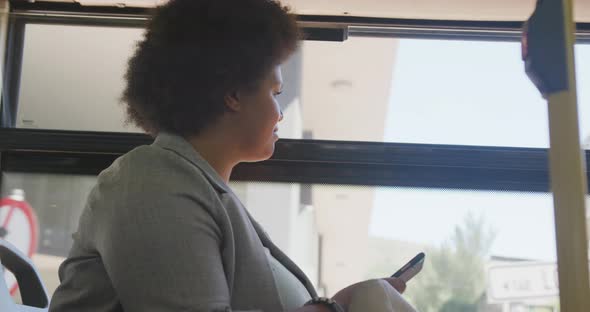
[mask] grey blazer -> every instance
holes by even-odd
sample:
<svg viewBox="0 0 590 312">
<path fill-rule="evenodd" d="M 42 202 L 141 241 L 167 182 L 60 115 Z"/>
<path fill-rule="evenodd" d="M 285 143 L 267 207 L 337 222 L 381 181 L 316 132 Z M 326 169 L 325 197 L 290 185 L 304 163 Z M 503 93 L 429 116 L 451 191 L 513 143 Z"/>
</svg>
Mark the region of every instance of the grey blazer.
<svg viewBox="0 0 590 312">
<path fill-rule="evenodd" d="M 83 211 L 69 256 L 59 269 L 60 285 L 54 294 L 50 307 L 51 312 L 110 311 L 141 312 L 152 311 L 254 311 L 277 312 L 283 310 L 270 266 L 264 251 L 264 247 L 302 282 L 312 296 L 316 296 L 315 290 L 303 272 L 282 252 L 274 245 L 264 231 L 250 216 L 237 198 L 207 162 L 181 137 L 163 133 L 158 136 L 152 145 L 139 147 L 116 160 L 111 166 L 100 174 Z"/>
</svg>

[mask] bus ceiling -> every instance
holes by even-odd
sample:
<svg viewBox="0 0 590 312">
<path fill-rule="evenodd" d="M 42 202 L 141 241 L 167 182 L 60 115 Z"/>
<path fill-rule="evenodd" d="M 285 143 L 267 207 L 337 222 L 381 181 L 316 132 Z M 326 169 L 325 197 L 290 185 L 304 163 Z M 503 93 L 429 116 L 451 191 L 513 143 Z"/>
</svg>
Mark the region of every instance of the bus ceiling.
<svg viewBox="0 0 590 312">
<path fill-rule="evenodd" d="M 446 0 L 444 5 L 440 6 L 440 0 L 417 0 L 411 1 L 401 0 L 284 0 L 282 2 L 291 6 L 297 14 L 317 16 L 344 16 L 409 19 L 480 21 L 523 21 L 527 19 L 535 7 L 536 0 L 497 0 L 493 1 L 485 0 Z M 83 7 L 137 8 L 151 8 L 166 2 L 168 0 L 10 0 L 13 4 L 24 3 L 41 5 L 45 3 L 61 4 L 68 3 Z M 574 0 L 574 20 L 578 22 L 590 22 L 590 0 Z"/>
</svg>

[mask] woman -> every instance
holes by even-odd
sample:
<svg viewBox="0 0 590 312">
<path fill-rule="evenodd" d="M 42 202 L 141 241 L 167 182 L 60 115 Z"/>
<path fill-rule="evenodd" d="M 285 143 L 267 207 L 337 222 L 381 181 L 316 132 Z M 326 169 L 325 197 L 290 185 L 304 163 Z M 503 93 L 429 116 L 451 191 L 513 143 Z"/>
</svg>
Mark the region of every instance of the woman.
<svg viewBox="0 0 590 312">
<path fill-rule="evenodd" d="M 354 285 L 339 292 L 332 300 L 316 299 L 315 291 L 301 270 L 273 244 L 260 227 L 250 216 L 228 186 L 231 171 L 237 163 L 269 159 L 277 139 L 277 124 L 284 118 L 275 97 L 281 93 L 282 83 L 280 65 L 298 47 L 299 33 L 294 17 L 278 2 L 265 0 L 173 0 L 158 9 L 149 24 L 145 37 L 130 60 L 124 97 L 129 120 L 155 137 L 153 145 L 139 147 L 121 157 L 100 174 L 82 215 L 70 255 L 58 270 L 61 282 L 52 299 L 50 311 L 273 311 L 346 311 L 358 287 Z M 388 279 L 401 292 L 405 286 L 400 280 Z"/>
</svg>

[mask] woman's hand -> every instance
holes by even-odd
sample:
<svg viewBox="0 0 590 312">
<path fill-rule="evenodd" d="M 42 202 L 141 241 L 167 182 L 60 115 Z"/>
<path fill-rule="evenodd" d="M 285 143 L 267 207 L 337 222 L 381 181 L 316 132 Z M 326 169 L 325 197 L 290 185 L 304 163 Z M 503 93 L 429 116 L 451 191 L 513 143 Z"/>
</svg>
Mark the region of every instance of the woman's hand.
<svg viewBox="0 0 590 312">
<path fill-rule="evenodd" d="M 364 283 L 366 282 L 361 282 L 349 286 L 341 290 L 331 298 L 339 304 L 347 311 L 350 304 L 351 300 L 353 294 L 360 284 Z M 404 281 L 400 279 L 391 277 L 393 278 L 388 278 L 382 279 L 386 281 L 400 293 L 404 292 L 406 288 L 406 285 Z"/>
<path fill-rule="evenodd" d="M 346 311 L 348 311 L 350 303 L 354 293 L 365 283 L 370 282 L 371 280 L 354 284 L 347 287 L 341 290 L 335 295 L 331 298 L 334 300 Z M 319 305 L 311 305 L 302 307 L 292 312 L 331 312 L 330 308 L 326 306 L 317 304 Z M 405 282 L 397 278 L 384 278 L 383 280 L 387 281 L 388 283 L 400 293 L 404 292 L 406 288 Z"/>
</svg>

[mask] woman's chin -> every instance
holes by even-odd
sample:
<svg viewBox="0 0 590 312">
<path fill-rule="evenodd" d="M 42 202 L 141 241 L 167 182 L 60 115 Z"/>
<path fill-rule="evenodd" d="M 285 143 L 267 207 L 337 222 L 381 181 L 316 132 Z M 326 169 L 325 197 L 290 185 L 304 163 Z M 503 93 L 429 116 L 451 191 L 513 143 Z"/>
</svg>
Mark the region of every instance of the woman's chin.
<svg viewBox="0 0 590 312">
<path fill-rule="evenodd" d="M 256 153 L 253 153 L 252 156 L 251 156 L 246 159 L 242 161 L 246 162 L 258 162 L 267 160 L 271 158 L 274 153 L 274 149 L 275 149 L 274 143 L 262 150 Z"/>
<path fill-rule="evenodd" d="M 274 142 L 265 152 L 261 160 L 259 161 L 267 160 L 271 158 L 274 153 L 275 147 Z"/>
</svg>

